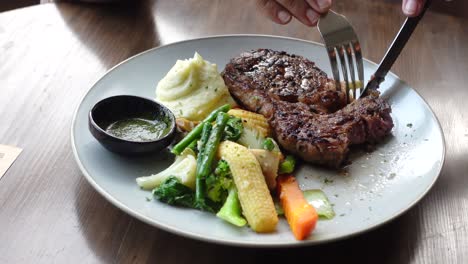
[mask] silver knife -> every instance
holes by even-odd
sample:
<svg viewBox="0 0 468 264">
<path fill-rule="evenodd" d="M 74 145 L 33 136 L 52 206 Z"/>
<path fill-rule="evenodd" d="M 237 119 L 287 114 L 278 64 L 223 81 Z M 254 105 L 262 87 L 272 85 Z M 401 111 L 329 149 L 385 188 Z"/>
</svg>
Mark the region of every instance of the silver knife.
<svg viewBox="0 0 468 264">
<path fill-rule="evenodd" d="M 382 82 L 403 49 L 417 25 L 425 13 L 431 3 L 431 0 L 426 0 L 425 4 L 422 11 L 418 16 L 414 17 L 408 17 L 405 21 L 397 35 L 393 41 L 379 65 L 371 80 L 368 83 L 362 92 L 360 97 L 365 96 L 368 91 L 372 90 L 376 90 Z"/>
</svg>

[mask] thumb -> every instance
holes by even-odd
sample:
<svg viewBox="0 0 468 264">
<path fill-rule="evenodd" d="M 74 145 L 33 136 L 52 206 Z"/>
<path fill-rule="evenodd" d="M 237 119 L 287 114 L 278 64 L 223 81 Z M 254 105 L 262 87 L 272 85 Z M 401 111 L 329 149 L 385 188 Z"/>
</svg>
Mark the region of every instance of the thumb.
<svg viewBox="0 0 468 264">
<path fill-rule="evenodd" d="M 424 6 L 425 0 L 403 0 L 402 7 L 403 12 L 406 16 L 411 17 L 413 17 L 419 15 L 421 11 L 423 6 Z"/>
</svg>

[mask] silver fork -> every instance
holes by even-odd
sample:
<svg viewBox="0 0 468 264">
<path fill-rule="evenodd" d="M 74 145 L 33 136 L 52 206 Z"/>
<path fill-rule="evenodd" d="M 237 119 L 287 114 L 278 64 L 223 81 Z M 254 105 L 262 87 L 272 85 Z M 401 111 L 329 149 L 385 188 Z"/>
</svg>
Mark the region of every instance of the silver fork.
<svg viewBox="0 0 468 264">
<path fill-rule="evenodd" d="M 340 64 L 341 74 L 345 83 L 345 93 L 348 104 L 358 98 L 361 93 L 364 81 L 364 73 L 363 62 L 360 43 L 352 26 L 344 16 L 330 10 L 329 12 L 321 17 L 318 23 L 318 28 L 327 49 L 332 69 L 333 76 L 335 80 L 336 89 L 342 89 L 340 73 L 338 64 Z"/>
</svg>

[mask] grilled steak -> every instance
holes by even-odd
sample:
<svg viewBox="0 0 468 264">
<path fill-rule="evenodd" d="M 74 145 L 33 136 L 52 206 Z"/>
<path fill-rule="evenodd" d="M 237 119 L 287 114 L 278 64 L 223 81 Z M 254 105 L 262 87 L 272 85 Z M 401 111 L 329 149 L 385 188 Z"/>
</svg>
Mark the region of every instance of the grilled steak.
<svg viewBox="0 0 468 264">
<path fill-rule="evenodd" d="M 335 88 L 334 82 L 312 62 L 300 56 L 285 53 L 266 49 L 261 49 L 244 53 L 232 59 L 226 66 L 222 74 L 232 96 L 242 105 L 249 110 L 263 114 L 269 121 L 274 130 L 275 136 L 281 146 L 288 151 L 297 155 L 306 161 L 331 167 L 339 167 L 346 160 L 347 154 L 351 145 L 377 142 L 389 134 L 393 126 L 393 122 L 390 114 L 391 108 L 383 99 L 371 95 L 347 105 L 344 92 Z"/>
</svg>

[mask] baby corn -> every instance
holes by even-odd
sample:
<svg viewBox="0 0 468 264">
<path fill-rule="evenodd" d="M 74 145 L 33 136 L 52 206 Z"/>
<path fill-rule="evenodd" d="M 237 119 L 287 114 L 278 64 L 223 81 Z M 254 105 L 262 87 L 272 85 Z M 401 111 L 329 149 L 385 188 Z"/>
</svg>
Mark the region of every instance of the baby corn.
<svg viewBox="0 0 468 264">
<path fill-rule="evenodd" d="M 244 126 L 254 129 L 258 130 L 264 137 L 267 137 L 271 135 L 271 129 L 266 119 L 263 115 L 248 111 L 240 109 L 232 109 L 228 111 L 228 114 L 237 117 L 241 118 L 243 121 Z"/>
<path fill-rule="evenodd" d="M 224 141 L 219 145 L 218 152 L 219 156 L 229 164 L 234 182 L 238 190 L 238 195 L 244 215 L 252 229 L 257 232 L 270 232 L 275 230 L 278 220 L 273 201 L 264 178 L 260 165 L 255 157 L 246 147 L 230 141 Z"/>
</svg>

